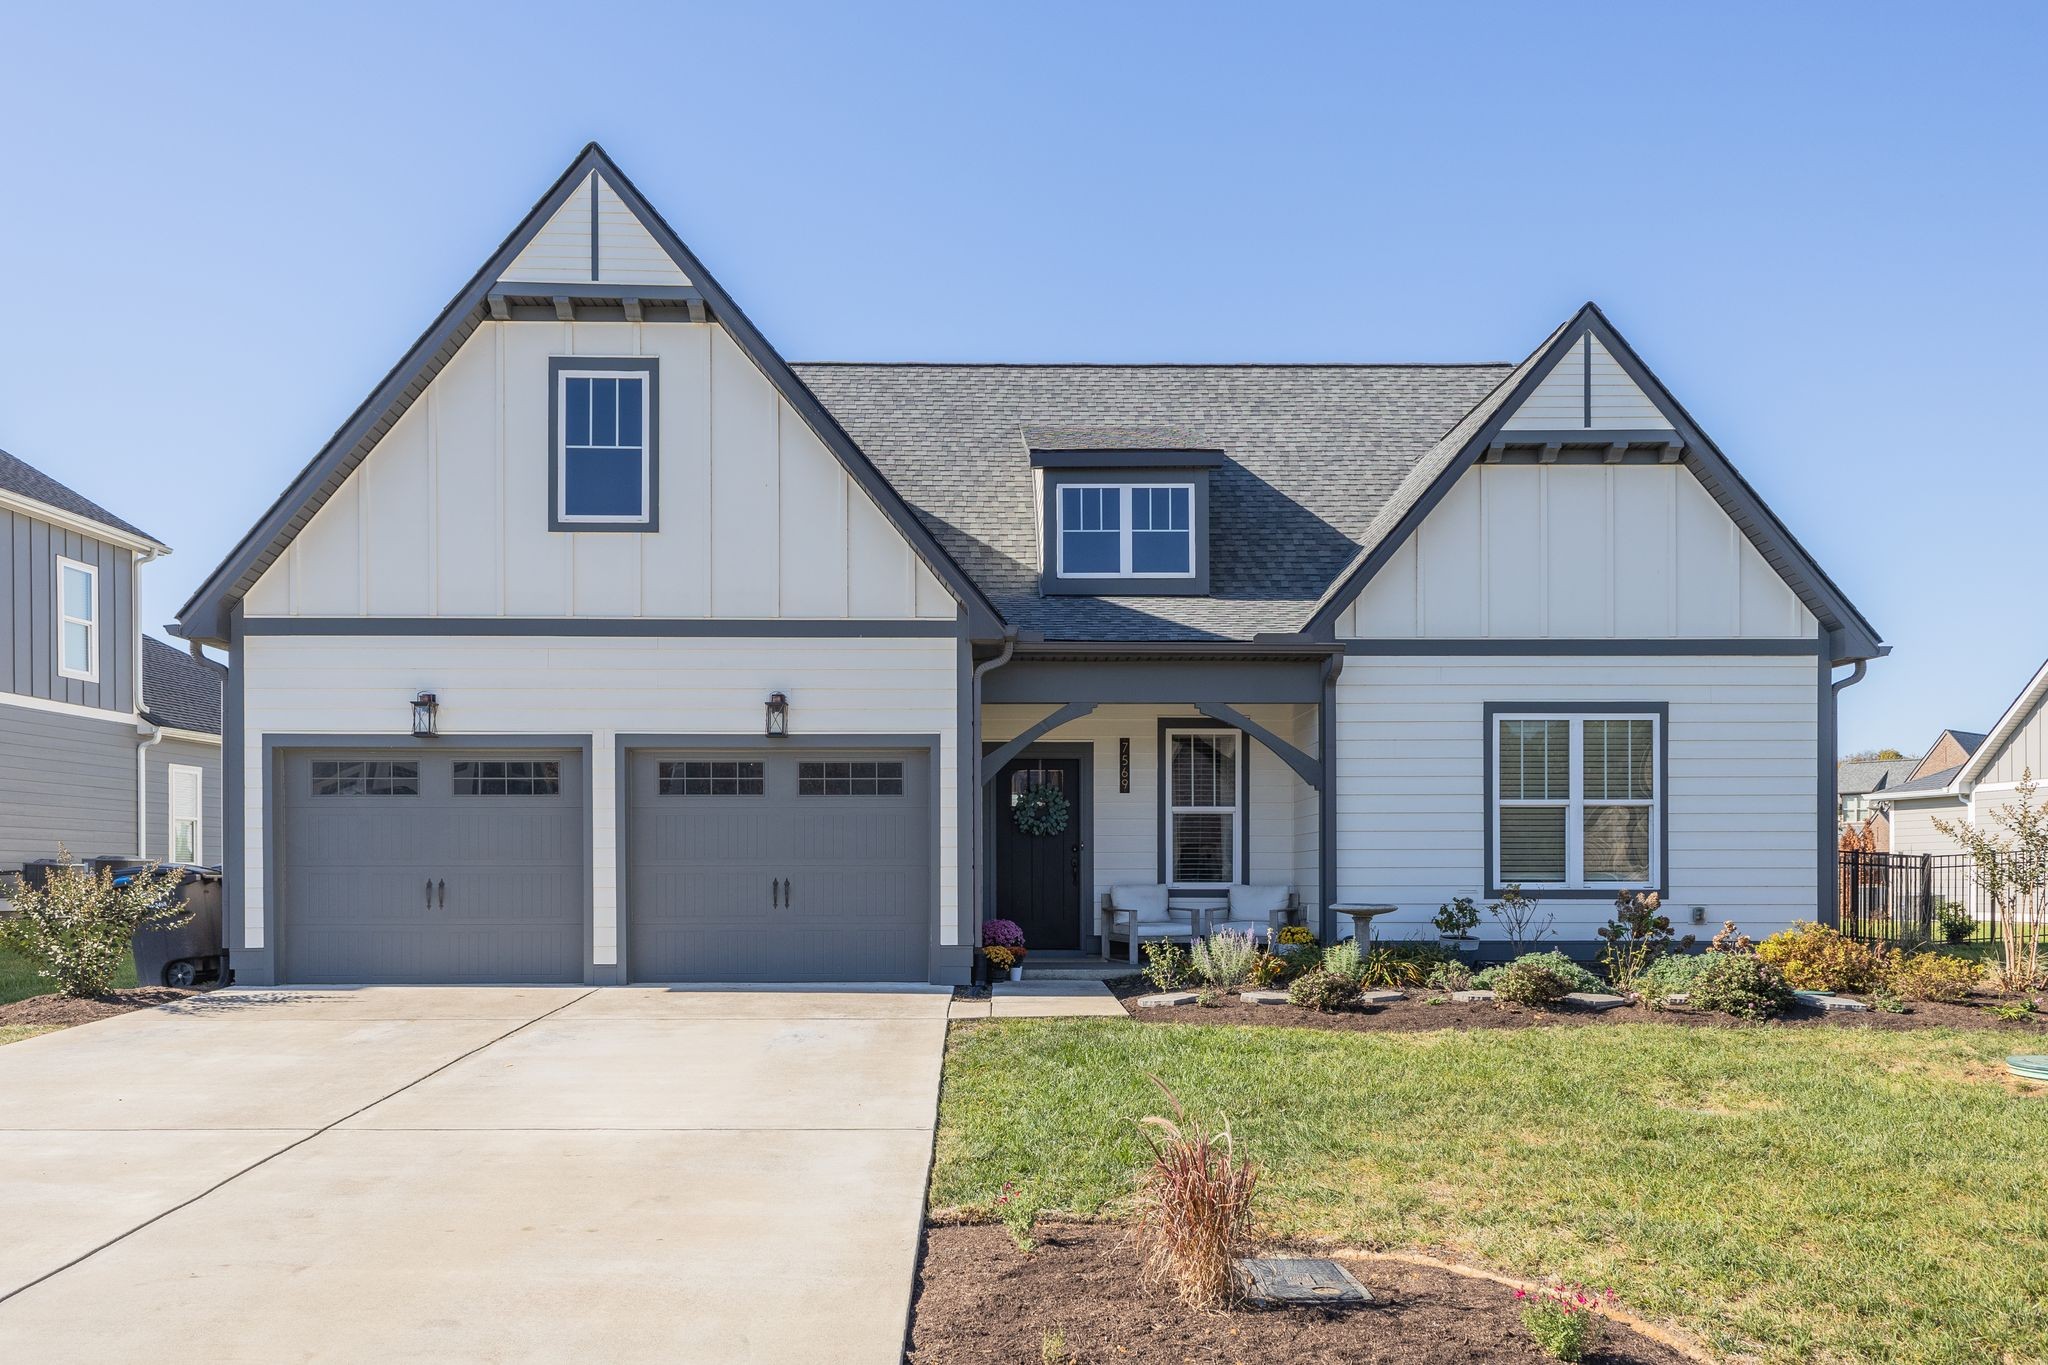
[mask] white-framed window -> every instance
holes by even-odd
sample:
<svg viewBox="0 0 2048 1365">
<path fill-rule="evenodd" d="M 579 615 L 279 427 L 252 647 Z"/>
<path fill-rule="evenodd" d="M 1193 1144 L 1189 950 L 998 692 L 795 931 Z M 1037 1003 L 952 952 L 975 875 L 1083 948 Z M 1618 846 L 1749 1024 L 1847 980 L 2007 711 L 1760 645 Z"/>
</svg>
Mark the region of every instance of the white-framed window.
<svg viewBox="0 0 2048 1365">
<path fill-rule="evenodd" d="M 173 863 L 197 864 L 203 862 L 202 806 L 203 770 L 195 766 L 172 764 L 168 766 L 167 860 Z"/>
<path fill-rule="evenodd" d="M 1167 730 L 1163 779 L 1165 783 L 1167 882 L 1182 887 L 1225 886 L 1237 882 L 1242 865 L 1243 823 L 1241 768 L 1242 736 L 1235 730 L 1216 728 Z"/>
<path fill-rule="evenodd" d="M 649 370 L 562 367 L 555 370 L 557 423 L 555 468 L 557 521 L 565 526 L 651 526 L 654 452 L 652 408 L 653 375 Z"/>
<path fill-rule="evenodd" d="M 1654 887 L 1661 883 L 1663 808 L 1661 749 L 1663 718 L 1658 712 L 1578 714 L 1500 710 L 1492 716 L 1493 773 L 1491 837 L 1495 886 L 1518 883 L 1527 889 L 1573 890 Z"/>
<path fill-rule="evenodd" d="M 90 682 L 98 681 L 99 631 L 97 585 L 98 567 L 60 556 L 57 560 L 56 595 L 58 670 L 60 676 Z"/>
<path fill-rule="evenodd" d="M 1111 484 L 1063 483 L 1057 488 L 1057 575 L 1062 578 L 1192 578 L 1196 576 L 1196 547 L 1193 523 L 1194 489 L 1190 483 Z"/>
</svg>

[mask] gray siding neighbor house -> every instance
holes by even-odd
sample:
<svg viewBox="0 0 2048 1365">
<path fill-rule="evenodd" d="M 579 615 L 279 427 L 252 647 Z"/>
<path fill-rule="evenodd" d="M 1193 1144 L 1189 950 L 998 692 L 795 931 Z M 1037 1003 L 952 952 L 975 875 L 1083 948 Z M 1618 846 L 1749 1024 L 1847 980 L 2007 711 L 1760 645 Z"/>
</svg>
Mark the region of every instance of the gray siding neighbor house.
<svg viewBox="0 0 2048 1365">
<path fill-rule="evenodd" d="M 1949 855 L 1964 851 L 1959 842 L 1936 826 L 1937 819 L 1952 824 L 1968 822 L 1996 830 L 1995 813 L 2012 802 L 2023 779 L 2048 786 L 2048 663 L 2043 664 L 1988 733 L 1946 729 L 1912 778 L 1874 794 L 1873 800 L 1890 810 L 1893 853 Z"/>
<path fill-rule="evenodd" d="M 1379 933 L 1424 936 L 1438 904 L 1519 884 L 1550 908 L 1564 943 L 1589 945 L 1618 891 L 1654 887 L 1692 923 L 1733 919 L 1755 935 L 1834 909 L 1836 693 L 1887 647 L 1597 307 L 1585 304 L 1518 363 L 1321 365 L 788 364 L 614 162 L 587 146 L 179 612 L 178 634 L 231 651 L 225 726 L 227 934 L 241 982 L 967 980 L 985 921 L 1017 920 L 1034 959 L 1129 950 L 1133 902 L 1256 925 L 1293 909 L 1327 937 L 1355 901 L 1391 906 Z"/>
<path fill-rule="evenodd" d="M 161 861 L 217 862 L 221 828 L 221 716 L 225 669 L 142 634 L 137 609 L 142 566 L 170 551 L 163 543 L 12 455 L 0 450 L 0 876 L 64 848 L 77 857 L 142 855 Z"/>
</svg>

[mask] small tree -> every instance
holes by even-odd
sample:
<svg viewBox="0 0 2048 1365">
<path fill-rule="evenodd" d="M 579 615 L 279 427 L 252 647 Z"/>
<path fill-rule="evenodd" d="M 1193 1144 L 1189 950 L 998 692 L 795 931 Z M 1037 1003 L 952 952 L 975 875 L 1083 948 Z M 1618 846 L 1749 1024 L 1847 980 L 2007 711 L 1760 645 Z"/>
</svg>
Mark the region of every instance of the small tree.
<svg viewBox="0 0 2048 1365">
<path fill-rule="evenodd" d="M 59 847 L 60 864 L 40 887 L 32 887 L 18 875 L 8 893 L 16 913 L 0 918 L 0 944 L 27 958 L 39 976 L 55 981 L 62 994 L 75 997 L 101 996 L 110 989 L 138 928 L 173 928 L 188 922 L 193 911 L 171 895 L 182 874 L 174 869 L 161 871 L 153 862 L 122 885 L 116 885 L 112 869 L 103 867 L 96 875 L 82 866 L 70 865 L 69 851 Z"/>
<path fill-rule="evenodd" d="M 2037 787 L 2030 769 L 2025 769 L 2016 790 L 2016 800 L 1993 813 L 1992 825 L 1973 820 L 1949 821 L 1937 818 L 1932 822 L 1939 831 L 1958 841 L 1971 856 L 1971 876 L 1992 909 L 2001 949 L 1999 984 L 2004 993 L 2018 994 L 2043 983 L 2042 944 L 2044 920 L 2048 920 L 2048 812 L 2035 805 Z"/>
<path fill-rule="evenodd" d="M 1546 913 L 1538 920 L 1539 906 L 1537 901 L 1524 895 L 1519 883 L 1511 883 L 1506 887 L 1500 900 L 1489 904 L 1487 908 L 1500 924 L 1517 956 L 1526 948 L 1538 942 L 1554 926 L 1554 916 Z"/>
</svg>

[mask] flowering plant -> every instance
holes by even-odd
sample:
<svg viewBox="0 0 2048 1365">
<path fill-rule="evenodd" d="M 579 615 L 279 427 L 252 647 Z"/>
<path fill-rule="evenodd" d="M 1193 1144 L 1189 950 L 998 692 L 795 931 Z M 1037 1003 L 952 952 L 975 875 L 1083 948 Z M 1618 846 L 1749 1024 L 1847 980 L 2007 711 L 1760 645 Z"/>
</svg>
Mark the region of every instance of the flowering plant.
<svg viewBox="0 0 2048 1365">
<path fill-rule="evenodd" d="M 1305 925 L 1290 924 L 1283 927 L 1278 931 L 1278 942 L 1283 945 L 1294 945 L 1311 946 L 1316 942 L 1314 933 Z"/>
<path fill-rule="evenodd" d="M 1006 971 L 1014 967 L 1021 956 L 1020 950 L 1000 945 L 992 945 L 982 948 L 982 954 L 991 967 Z"/>
<path fill-rule="evenodd" d="M 1551 1287 L 1534 1294 L 1518 1288 L 1514 1294 L 1525 1326 L 1541 1349 L 1553 1358 L 1568 1362 L 1580 1362 L 1597 1342 L 1601 1326 L 1601 1311 L 1614 1309 L 1617 1300 L 1612 1291 L 1595 1291 L 1582 1285 L 1568 1284 Z"/>
<path fill-rule="evenodd" d="M 1016 922 L 1006 919 L 990 919 L 982 925 L 982 942 L 984 946 L 1024 947 L 1025 937 L 1021 928 Z"/>
</svg>

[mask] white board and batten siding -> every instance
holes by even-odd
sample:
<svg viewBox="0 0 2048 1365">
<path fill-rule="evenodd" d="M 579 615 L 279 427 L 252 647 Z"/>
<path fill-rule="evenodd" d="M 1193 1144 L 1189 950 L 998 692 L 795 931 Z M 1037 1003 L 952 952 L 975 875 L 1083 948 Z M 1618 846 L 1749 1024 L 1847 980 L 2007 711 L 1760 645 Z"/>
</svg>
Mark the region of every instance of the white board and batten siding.
<svg viewBox="0 0 2048 1365">
<path fill-rule="evenodd" d="M 747 356 L 716 324 L 496 322 L 485 323 L 248 593 L 247 616 L 953 619 L 957 604 L 908 543 Z M 548 531 L 548 360 L 574 356 L 659 358 L 659 531 L 648 533 Z"/>
<path fill-rule="evenodd" d="M 1676 919 L 1695 904 L 1706 907 L 1707 933 L 1729 918 L 1758 936 L 1816 912 L 1818 707 L 1815 658 L 1808 656 L 1432 656 L 1351 658 L 1337 682 L 1336 803 L 1338 890 L 1343 898 L 1397 904 L 1402 912 L 1380 924 L 1397 937 L 1428 932 L 1429 915 L 1454 894 L 1484 894 L 1484 849 L 1489 823 L 1484 764 L 1486 703 L 1659 702 L 1668 707 L 1668 890 Z M 1587 941 L 1613 909 L 1607 900 L 1551 900 L 1559 937 Z"/>
<path fill-rule="evenodd" d="M 1602 465 L 1479 465 L 1466 472 L 1340 618 L 1338 636 L 1346 638 L 1614 638 L 1813 639 L 1818 623 L 1738 526 L 1682 466 Z"/>
</svg>

